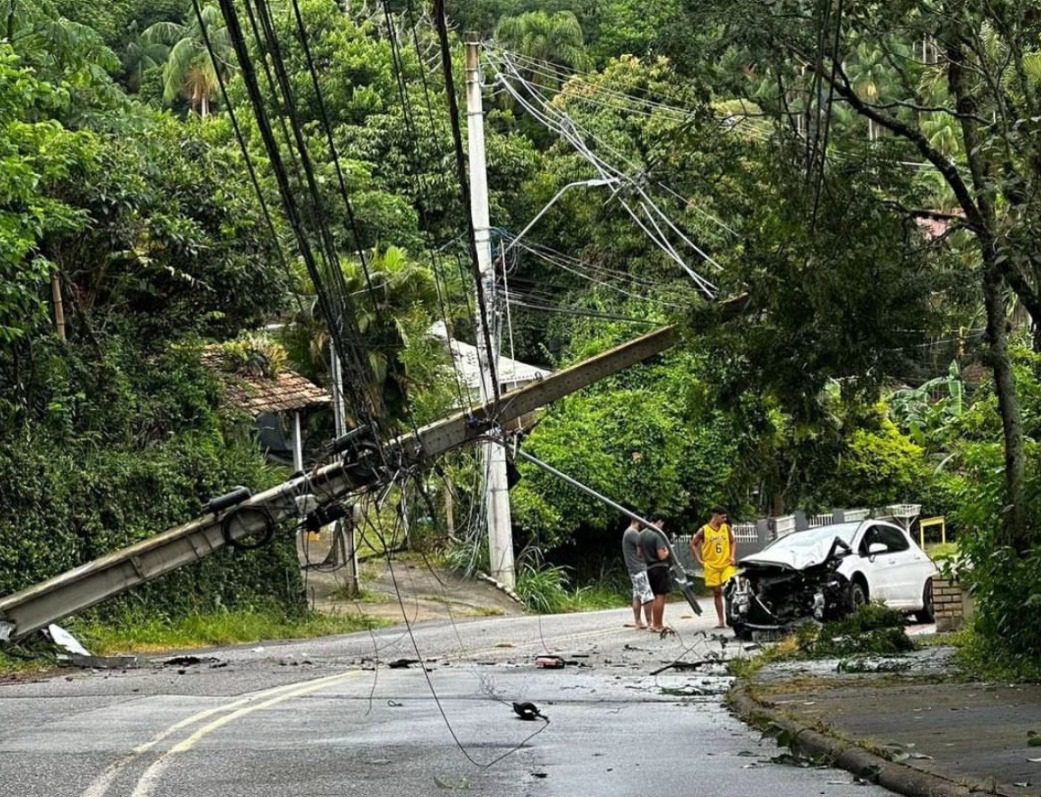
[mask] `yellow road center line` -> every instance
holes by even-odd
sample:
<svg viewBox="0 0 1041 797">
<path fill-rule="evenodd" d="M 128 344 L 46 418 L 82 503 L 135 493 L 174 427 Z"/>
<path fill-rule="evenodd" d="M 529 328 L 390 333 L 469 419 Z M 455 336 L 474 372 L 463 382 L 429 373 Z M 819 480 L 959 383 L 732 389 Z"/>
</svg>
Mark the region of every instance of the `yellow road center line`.
<svg viewBox="0 0 1041 797">
<path fill-rule="evenodd" d="M 104 797 L 115 780 L 123 771 L 139 757 L 173 734 L 182 729 L 225 711 L 232 711 L 246 705 L 301 686 L 301 682 L 294 682 L 247 695 L 221 705 L 200 711 L 162 730 L 146 742 L 135 747 L 130 754 L 113 762 L 81 793 L 81 797 Z M 308 684 L 316 681 L 302 682 Z"/>
<path fill-rule="evenodd" d="M 254 712 L 269 708 L 289 700 L 334 686 L 361 672 L 357 669 L 309 682 L 260 702 L 240 708 L 215 720 L 200 728 L 159 757 L 143 774 L 130 797 L 149 797 L 157 784 L 162 774 L 176 755 L 189 751 L 202 739 L 223 727 Z"/>
<path fill-rule="evenodd" d="M 206 726 L 171 749 L 170 754 L 179 753 L 189 749 L 207 735 L 240 717 L 290 698 L 318 690 L 358 673 L 357 669 L 343 673 L 312 681 L 292 683 L 250 694 L 225 704 L 200 711 L 168 727 L 154 736 L 148 741 L 134 748 L 131 754 L 114 762 L 83 791 L 80 797 L 104 797 L 117 777 L 135 760 L 178 731 L 224 712 L 233 712 Z M 462 651 L 456 656 L 441 657 L 447 661 L 506 652 L 510 649 L 494 645 L 473 651 Z M 567 635 L 567 641 L 579 641 L 612 635 L 616 629 L 606 628 Z M 543 639 L 510 643 L 516 648 L 528 648 L 542 645 Z M 150 767 L 149 771 L 165 760 L 161 758 Z M 142 797 L 136 789 L 133 797 Z"/>
</svg>

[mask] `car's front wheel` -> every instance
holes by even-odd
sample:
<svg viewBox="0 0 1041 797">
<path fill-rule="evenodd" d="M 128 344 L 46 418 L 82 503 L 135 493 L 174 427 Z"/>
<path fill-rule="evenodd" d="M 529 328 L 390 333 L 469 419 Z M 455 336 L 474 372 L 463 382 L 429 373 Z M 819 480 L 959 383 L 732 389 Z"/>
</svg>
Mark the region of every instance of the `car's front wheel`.
<svg viewBox="0 0 1041 797">
<path fill-rule="evenodd" d="M 921 623 L 926 624 L 934 622 L 935 616 L 934 611 L 933 582 L 931 578 L 925 582 L 923 589 L 923 609 L 915 613 L 916 619 Z"/>
<path fill-rule="evenodd" d="M 859 578 L 851 582 L 850 589 L 849 600 L 851 611 L 856 612 L 869 602 L 867 590 L 865 586 Z"/>
</svg>

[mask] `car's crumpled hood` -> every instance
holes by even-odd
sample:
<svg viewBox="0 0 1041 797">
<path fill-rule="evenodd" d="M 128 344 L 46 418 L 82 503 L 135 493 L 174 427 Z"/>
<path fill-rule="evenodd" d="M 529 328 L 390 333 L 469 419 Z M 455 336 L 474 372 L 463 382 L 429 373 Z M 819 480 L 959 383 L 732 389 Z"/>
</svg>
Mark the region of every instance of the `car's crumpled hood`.
<svg viewBox="0 0 1041 797">
<path fill-rule="evenodd" d="M 823 564 L 827 559 L 831 542 L 812 547 L 784 548 L 777 547 L 744 557 L 740 561 L 740 565 L 773 566 L 795 570 L 804 570 L 810 567 Z"/>
</svg>

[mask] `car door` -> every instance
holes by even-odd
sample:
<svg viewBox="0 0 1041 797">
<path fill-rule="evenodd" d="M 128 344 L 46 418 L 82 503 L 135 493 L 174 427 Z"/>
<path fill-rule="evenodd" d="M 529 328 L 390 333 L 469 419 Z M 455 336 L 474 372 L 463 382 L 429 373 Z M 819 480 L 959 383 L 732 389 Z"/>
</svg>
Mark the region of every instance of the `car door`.
<svg viewBox="0 0 1041 797">
<path fill-rule="evenodd" d="M 881 601 L 889 605 L 897 590 L 896 575 L 889 561 L 888 545 L 886 552 L 873 555 L 869 553 L 871 545 L 879 543 L 885 544 L 882 531 L 885 527 L 880 524 L 872 524 L 864 532 L 856 549 L 859 559 L 859 569 L 867 578 L 870 601 Z"/>
<path fill-rule="evenodd" d="M 891 608 L 904 609 L 915 609 L 921 606 L 924 581 L 921 575 L 928 560 L 918 547 L 913 545 L 906 532 L 901 528 L 887 524 L 879 524 L 877 528 L 877 540 L 887 546 L 887 552 L 876 557 L 876 564 L 881 563 L 880 570 L 884 570 L 888 586 L 885 601 Z"/>
</svg>

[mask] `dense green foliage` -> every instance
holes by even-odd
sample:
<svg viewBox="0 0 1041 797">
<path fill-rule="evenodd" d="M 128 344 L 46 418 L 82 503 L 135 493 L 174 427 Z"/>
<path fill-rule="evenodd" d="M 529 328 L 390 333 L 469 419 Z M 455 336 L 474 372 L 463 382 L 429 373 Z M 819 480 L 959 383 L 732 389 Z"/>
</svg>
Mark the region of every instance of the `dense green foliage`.
<svg viewBox="0 0 1041 797">
<path fill-rule="evenodd" d="M 35 349 L 39 416 L 8 438 L 12 444 L 0 450 L 0 478 L 5 486 L 0 501 L 0 592 L 10 593 L 197 515 L 204 501 L 238 483 L 261 489 L 280 481 L 281 473 L 261 463 L 249 434 L 216 415 L 217 389 L 212 376 L 199 366 L 197 348 L 174 348 L 143 365 L 136 361 L 139 351 L 114 340 L 107 346 L 103 361 L 55 344 Z M 291 607 L 300 605 L 300 585 L 292 540 L 284 540 L 272 548 L 247 554 L 227 553 L 165 577 L 128 598 L 174 615 L 191 610 L 279 601 Z"/>
<path fill-rule="evenodd" d="M 490 202 L 498 249 L 557 197 L 500 268 L 502 340 L 519 359 L 550 368 L 577 362 L 658 323 L 679 323 L 685 345 L 548 408 L 523 445 L 536 455 L 636 510 L 666 514 L 674 531 L 689 531 L 714 503 L 725 502 L 740 520 L 761 514 L 914 501 L 952 521 L 980 601 L 979 632 L 1014 657 L 1041 651 L 1041 625 L 1019 622 L 1037 600 L 1041 370 L 1026 345 L 1041 346 L 1036 247 L 1041 24 L 1023 2 L 970 6 L 938 0 L 891 4 L 678 0 L 650 4 L 628 0 L 482 0 L 447 4 L 456 28 L 492 39 L 486 58 Z M 180 0 L 118 0 L 101 8 L 67 0 L 14 4 L 0 56 L 0 540 L 0 592 L 16 588 L 191 516 L 208 497 L 238 482 L 257 489 L 278 478 L 255 452 L 246 423 L 220 406 L 218 389 L 199 364 L 199 346 L 220 341 L 236 367 L 272 374 L 289 366 L 322 384 L 329 381 L 329 333 L 288 224 L 217 4 L 201 4 L 218 63 L 210 61 L 191 3 Z M 292 107 L 318 186 L 312 198 L 294 155 L 287 158 L 312 245 L 320 241 L 360 336 L 367 382 L 357 390 L 392 430 L 428 422 L 469 401 L 430 327 L 435 320 L 472 342 L 468 250 L 435 34 L 422 5 L 393 4 L 393 37 L 369 5 L 299 0 L 316 75 L 312 78 L 291 5 L 270 4 L 292 90 Z M 573 582 L 616 561 L 619 517 L 533 468 L 524 467 L 512 502 L 528 597 L 565 606 Z M 284 546 L 249 556 L 230 555 L 176 575 L 143 593 L 167 611 L 297 596 L 290 551 Z M 479 524 L 479 483 L 469 455 L 456 452 L 445 469 L 456 500 L 453 532 L 472 541 Z M 254 191 L 218 80 L 224 80 L 265 205 Z M 732 320 L 707 301 L 698 279 L 711 280 L 719 297 L 745 297 Z M 270 321 L 282 325 L 277 345 L 253 334 Z M 332 432 L 327 413 L 309 422 L 316 438 Z M 53 290 L 63 300 L 65 340 L 59 339 Z M 271 62 L 250 38 L 259 65 Z M 275 132 L 288 155 L 287 128 Z"/>
</svg>

